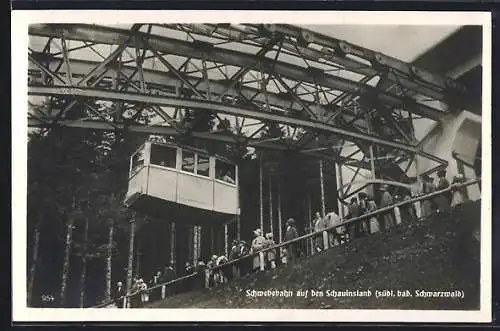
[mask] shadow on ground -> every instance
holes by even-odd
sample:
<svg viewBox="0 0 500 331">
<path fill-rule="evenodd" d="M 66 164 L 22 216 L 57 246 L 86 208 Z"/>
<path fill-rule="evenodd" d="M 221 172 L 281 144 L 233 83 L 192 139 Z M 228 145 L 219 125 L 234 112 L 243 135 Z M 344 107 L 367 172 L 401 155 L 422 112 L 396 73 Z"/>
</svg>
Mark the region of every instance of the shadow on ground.
<svg viewBox="0 0 500 331">
<path fill-rule="evenodd" d="M 231 282 L 224 286 L 181 294 L 150 304 L 149 308 L 233 308 L 364 309 L 438 309 L 442 310 L 461 309 L 473 310 L 479 308 L 480 280 L 480 245 L 479 241 L 480 215 L 480 200 L 468 204 L 446 216 L 438 215 L 426 220 L 407 224 L 400 224 L 387 233 L 379 233 L 352 241 L 352 243 L 333 248 L 312 258 L 299 260 L 295 266 L 284 266 L 274 273 L 266 272 L 245 277 Z M 375 298 L 374 290 L 409 290 L 413 295 L 415 290 L 438 291 L 463 291 L 465 298 L 445 298 L 397 297 Z M 326 293 L 327 290 L 372 290 L 372 297 L 296 297 L 295 292 L 299 290 L 312 289 Z M 246 295 L 247 290 L 260 290 L 274 289 L 295 291 L 292 297 L 250 297 Z"/>
</svg>

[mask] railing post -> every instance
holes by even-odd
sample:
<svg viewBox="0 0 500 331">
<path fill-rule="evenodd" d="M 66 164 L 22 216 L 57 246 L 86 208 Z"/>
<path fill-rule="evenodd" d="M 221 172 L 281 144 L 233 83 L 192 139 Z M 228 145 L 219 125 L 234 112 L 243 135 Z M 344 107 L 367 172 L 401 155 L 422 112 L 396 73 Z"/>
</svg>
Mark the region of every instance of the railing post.
<svg viewBox="0 0 500 331">
<path fill-rule="evenodd" d="M 263 271 L 265 270 L 264 255 L 264 253 L 262 252 L 257 253 L 259 254 L 260 266 L 260 270 Z"/>
<path fill-rule="evenodd" d="M 323 231 L 323 249 L 325 250 L 329 248 L 328 232 L 327 231 Z"/>
<path fill-rule="evenodd" d="M 400 224 L 402 220 L 401 219 L 401 215 L 400 208 L 397 206 L 394 207 L 394 212 L 396 224 Z"/>
<path fill-rule="evenodd" d="M 161 298 L 162 300 L 165 299 L 166 295 L 166 285 L 163 285 L 161 289 Z"/>
</svg>

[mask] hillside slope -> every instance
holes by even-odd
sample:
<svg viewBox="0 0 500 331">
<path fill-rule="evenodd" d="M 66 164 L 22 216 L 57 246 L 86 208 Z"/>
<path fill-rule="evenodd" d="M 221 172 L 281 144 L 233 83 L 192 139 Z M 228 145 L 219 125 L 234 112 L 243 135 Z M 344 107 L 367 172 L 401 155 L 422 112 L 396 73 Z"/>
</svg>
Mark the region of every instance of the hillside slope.
<svg viewBox="0 0 500 331">
<path fill-rule="evenodd" d="M 378 233 L 329 250 L 308 259 L 302 259 L 294 266 L 284 266 L 274 273 L 266 272 L 233 281 L 225 286 L 182 294 L 151 304 L 150 308 L 316 308 L 427 309 L 479 309 L 480 257 L 479 229 L 480 225 L 480 200 L 466 205 L 463 209 L 455 210 L 448 217 L 439 216 L 413 223 L 398 225 L 388 233 Z M 396 297 L 376 298 L 375 290 L 409 290 L 413 295 L 418 288 L 427 291 L 463 291 L 465 298 L 407 297 Z M 246 295 L 247 290 L 260 290 L 274 289 L 281 290 L 292 290 L 294 294 L 290 297 L 251 297 Z M 326 297 L 326 290 L 369 290 L 373 291 L 371 297 Z M 324 297 L 296 297 L 296 291 L 305 289 L 323 291 Z"/>
</svg>

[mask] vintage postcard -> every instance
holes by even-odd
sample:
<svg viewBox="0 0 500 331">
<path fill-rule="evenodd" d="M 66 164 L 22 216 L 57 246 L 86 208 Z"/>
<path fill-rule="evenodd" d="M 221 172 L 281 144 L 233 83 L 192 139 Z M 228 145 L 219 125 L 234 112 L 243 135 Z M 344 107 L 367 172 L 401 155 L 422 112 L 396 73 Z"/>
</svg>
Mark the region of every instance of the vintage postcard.
<svg viewBox="0 0 500 331">
<path fill-rule="evenodd" d="M 12 11 L 13 110 L 13 321 L 134 321 L 491 322 L 491 18 L 488 12 L 327 12 L 202 11 Z"/>
</svg>

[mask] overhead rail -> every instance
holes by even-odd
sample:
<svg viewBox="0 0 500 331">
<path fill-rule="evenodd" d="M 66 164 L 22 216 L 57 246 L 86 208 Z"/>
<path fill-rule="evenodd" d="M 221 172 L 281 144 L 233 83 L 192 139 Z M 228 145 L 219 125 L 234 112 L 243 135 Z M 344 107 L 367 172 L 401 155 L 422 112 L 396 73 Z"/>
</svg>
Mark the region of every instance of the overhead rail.
<svg viewBox="0 0 500 331">
<path fill-rule="evenodd" d="M 186 99 L 164 96 L 147 95 L 141 94 L 89 88 L 83 88 L 63 86 L 28 86 L 28 95 L 56 96 L 54 95 L 94 98 L 99 100 L 122 101 L 133 103 L 151 104 L 163 106 L 174 106 L 208 110 L 239 116 L 278 122 L 292 125 L 325 131 L 353 139 L 375 143 L 380 145 L 425 155 L 418 147 L 408 144 L 396 141 L 384 139 L 374 135 L 367 134 L 363 134 L 322 123 L 323 122 L 301 119 L 283 115 L 239 107 L 234 106 L 221 103 L 191 99 Z"/>
<path fill-rule="evenodd" d="M 155 35 L 151 35 L 138 31 L 133 34 L 138 38 L 130 38 L 132 32 L 125 30 L 95 25 L 75 24 L 45 25 L 30 25 L 29 30 L 30 35 L 42 36 L 52 38 L 59 38 L 63 37 L 67 40 L 74 40 L 108 45 L 121 44 L 134 48 L 138 46 L 142 49 L 153 49 L 159 52 L 191 58 L 202 59 L 207 55 L 211 61 L 239 67 L 256 67 L 265 72 L 271 72 L 290 79 L 302 82 L 307 82 L 358 95 L 371 95 L 386 104 L 396 107 L 409 107 L 415 113 L 428 118 L 437 118 L 444 113 L 442 110 L 423 104 L 414 99 L 402 97 L 394 94 L 378 90 L 372 86 L 341 77 L 326 73 L 322 70 L 314 67 L 304 68 L 290 63 L 279 61 L 242 52 L 218 47 L 208 43 L 202 44 Z"/>
</svg>

